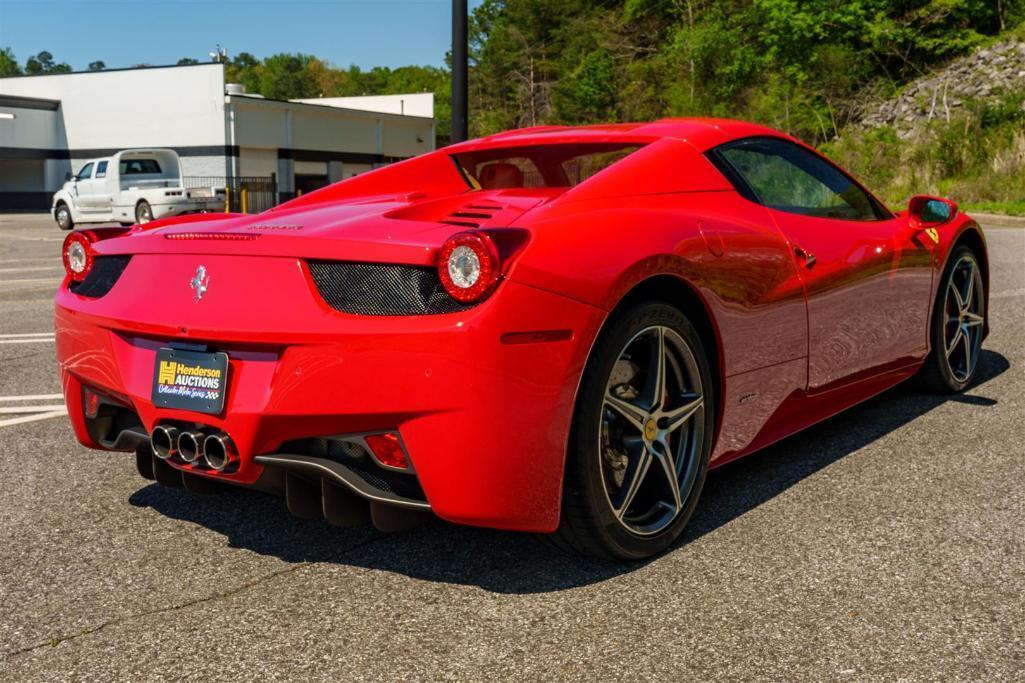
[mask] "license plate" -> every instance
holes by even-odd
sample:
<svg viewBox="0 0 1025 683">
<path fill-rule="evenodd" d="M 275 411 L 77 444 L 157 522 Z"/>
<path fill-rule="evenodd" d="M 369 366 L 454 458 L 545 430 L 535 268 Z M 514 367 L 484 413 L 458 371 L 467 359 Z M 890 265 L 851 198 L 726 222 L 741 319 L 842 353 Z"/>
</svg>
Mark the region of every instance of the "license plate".
<svg viewBox="0 0 1025 683">
<path fill-rule="evenodd" d="M 156 355 L 152 394 L 152 402 L 159 407 L 181 409 L 204 413 L 217 414 L 223 410 L 227 387 L 228 355 L 222 352 L 210 353 L 168 348 L 160 348 Z"/>
</svg>

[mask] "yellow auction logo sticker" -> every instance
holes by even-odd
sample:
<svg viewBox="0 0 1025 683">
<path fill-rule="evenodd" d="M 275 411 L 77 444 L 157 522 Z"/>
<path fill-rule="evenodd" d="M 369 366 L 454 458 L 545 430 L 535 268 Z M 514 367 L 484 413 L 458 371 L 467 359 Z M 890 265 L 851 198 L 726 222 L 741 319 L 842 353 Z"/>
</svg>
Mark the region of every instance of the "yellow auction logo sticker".
<svg viewBox="0 0 1025 683">
<path fill-rule="evenodd" d="M 171 385 L 175 383 L 176 371 L 175 373 L 177 363 L 172 361 L 160 361 L 159 367 L 158 380 L 159 384 Z"/>
</svg>

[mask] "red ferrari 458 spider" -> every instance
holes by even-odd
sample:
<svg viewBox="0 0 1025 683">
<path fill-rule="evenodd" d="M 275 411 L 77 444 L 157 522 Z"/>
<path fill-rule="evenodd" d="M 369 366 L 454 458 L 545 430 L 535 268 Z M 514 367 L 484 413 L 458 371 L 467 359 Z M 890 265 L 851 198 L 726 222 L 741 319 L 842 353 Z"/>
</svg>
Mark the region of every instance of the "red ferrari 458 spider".
<svg viewBox="0 0 1025 683">
<path fill-rule="evenodd" d="M 906 212 L 894 213 L 841 169 L 799 141 L 768 128 L 728 120 L 682 119 L 639 124 L 524 129 L 462 143 L 346 180 L 256 215 L 203 215 L 175 218 L 127 229 L 91 230 L 69 234 L 63 252 L 67 275 L 56 296 L 56 340 L 64 395 L 77 439 L 90 448 L 134 452 L 141 476 L 202 493 L 229 484 L 281 492 L 293 514 L 395 530 L 428 513 L 458 523 L 552 534 L 557 544 L 595 557 L 628 559 L 652 556 L 675 541 L 693 513 L 708 469 L 749 454 L 918 374 L 939 391 L 959 391 L 972 382 L 987 326 L 987 252 L 980 227 L 948 200 L 915 196 Z"/>
</svg>

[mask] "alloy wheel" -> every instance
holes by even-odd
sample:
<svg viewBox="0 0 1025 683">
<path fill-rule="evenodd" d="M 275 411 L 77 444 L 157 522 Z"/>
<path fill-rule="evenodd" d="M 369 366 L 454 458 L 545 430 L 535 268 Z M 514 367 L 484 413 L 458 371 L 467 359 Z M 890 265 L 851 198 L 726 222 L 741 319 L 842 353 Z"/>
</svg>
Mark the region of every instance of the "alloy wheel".
<svg viewBox="0 0 1025 683">
<path fill-rule="evenodd" d="M 984 320 L 984 307 L 983 285 L 980 270 L 974 258 L 966 254 L 962 256 L 951 270 L 946 286 L 944 306 L 945 319 L 944 332 L 945 358 L 952 376 L 959 382 L 966 383 L 975 371 L 981 345 Z"/>
<path fill-rule="evenodd" d="M 599 437 L 601 476 L 607 500 L 617 521 L 631 533 L 643 536 L 656 534 L 670 526 L 684 508 L 699 472 L 704 425 L 704 390 L 698 365 L 693 352 L 684 338 L 669 326 L 651 326 L 640 331 L 629 340 L 618 356 L 605 389 Z"/>
</svg>

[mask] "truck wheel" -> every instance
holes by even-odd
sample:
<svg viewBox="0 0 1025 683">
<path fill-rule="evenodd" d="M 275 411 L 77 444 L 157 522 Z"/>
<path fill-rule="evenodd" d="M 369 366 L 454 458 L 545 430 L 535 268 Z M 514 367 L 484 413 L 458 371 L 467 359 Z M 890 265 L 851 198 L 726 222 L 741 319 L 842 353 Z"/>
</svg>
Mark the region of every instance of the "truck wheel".
<svg viewBox="0 0 1025 683">
<path fill-rule="evenodd" d="M 62 202 L 57 205 L 55 212 L 55 219 L 61 230 L 70 230 L 74 227 L 74 223 L 72 217 L 69 207 L 64 203 Z"/>
<path fill-rule="evenodd" d="M 153 220 L 153 216 L 152 209 L 146 200 L 140 200 L 136 207 L 136 224 L 144 224 Z"/>
</svg>

